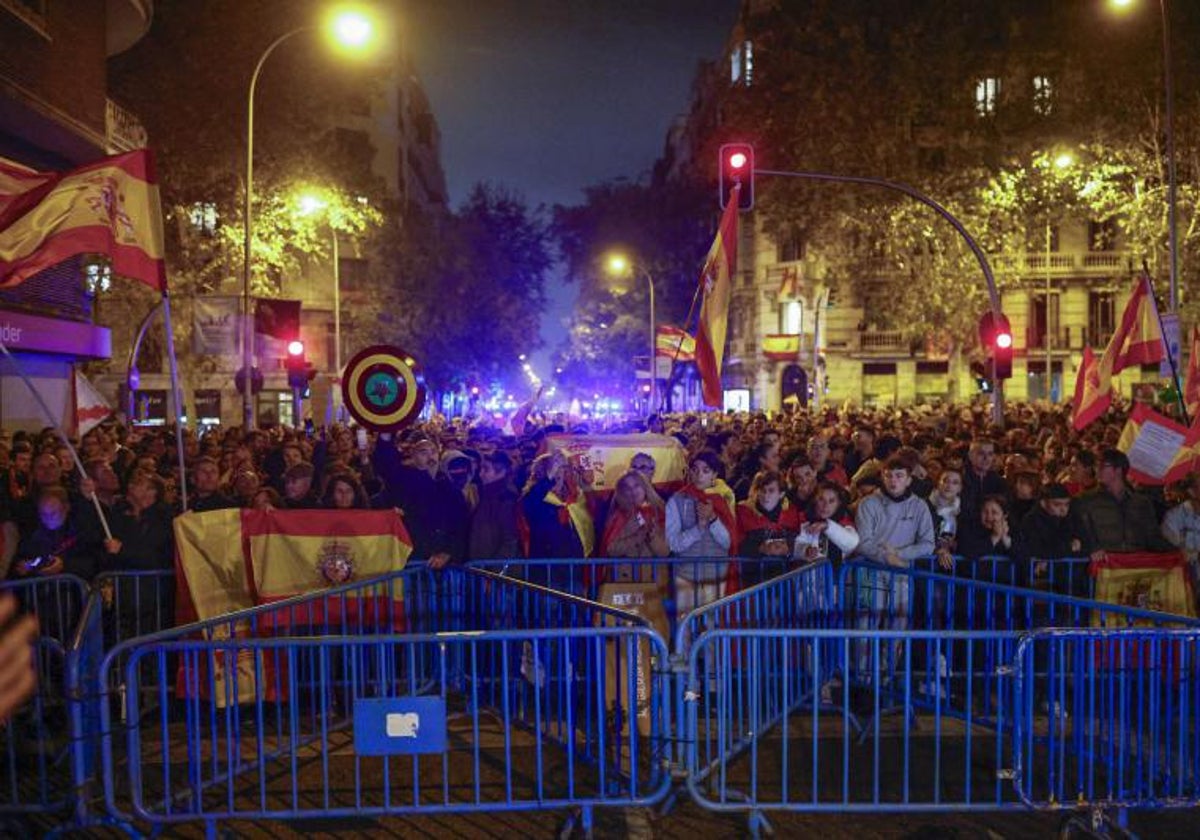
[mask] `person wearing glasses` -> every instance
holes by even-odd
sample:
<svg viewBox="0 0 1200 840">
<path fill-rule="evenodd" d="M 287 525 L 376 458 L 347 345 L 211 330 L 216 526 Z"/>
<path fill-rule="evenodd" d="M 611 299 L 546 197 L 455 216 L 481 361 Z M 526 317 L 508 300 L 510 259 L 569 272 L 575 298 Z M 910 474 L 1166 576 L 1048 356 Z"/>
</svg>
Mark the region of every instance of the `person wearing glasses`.
<svg viewBox="0 0 1200 840">
<path fill-rule="evenodd" d="M 647 453 L 642 452 L 638 452 L 630 459 L 629 469 L 643 475 L 649 482 L 653 483 L 654 477 L 657 467 L 655 459 Z"/>
</svg>

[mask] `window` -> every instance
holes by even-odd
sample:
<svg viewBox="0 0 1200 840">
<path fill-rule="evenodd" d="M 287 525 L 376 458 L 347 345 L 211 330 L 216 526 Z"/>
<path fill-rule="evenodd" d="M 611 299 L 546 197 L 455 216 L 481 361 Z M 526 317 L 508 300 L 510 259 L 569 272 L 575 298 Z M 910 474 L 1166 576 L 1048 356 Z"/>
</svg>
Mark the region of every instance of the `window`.
<svg viewBox="0 0 1200 840">
<path fill-rule="evenodd" d="M 210 236 L 214 235 L 216 231 L 218 220 L 217 208 L 215 202 L 194 202 L 189 211 L 189 222 L 197 232 Z"/>
<path fill-rule="evenodd" d="M 752 84 L 753 64 L 753 44 L 749 39 L 734 48 L 730 57 L 731 83 L 748 87 Z"/>
<path fill-rule="evenodd" d="M 1106 345 L 1115 328 L 1115 294 L 1111 291 L 1090 291 L 1088 298 L 1088 341 L 1091 347 L 1101 347 Z"/>
<path fill-rule="evenodd" d="M 339 284 L 341 291 L 363 291 L 367 288 L 368 264 L 366 259 L 347 257 L 339 257 Z"/>
<path fill-rule="evenodd" d="M 986 77 L 977 81 L 975 91 L 975 103 L 976 111 L 979 116 L 991 116 L 995 114 L 1001 89 L 1001 80 L 997 77 Z"/>
<path fill-rule="evenodd" d="M 1110 218 L 1106 220 L 1089 222 L 1088 242 L 1090 251 L 1110 251 L 1114 249 L 1116 237 L 1116 225 L 1115 220 Z"/>
<path fill-rule="evenodd" d="M 1053 339 L 1057 337 L 1059 321 L 1059 296 L 1053 292 L 1049 294 L 1047 307 L 1047 294 L 1043 292 L 1031 294 L 1030 299 L 1029 331 L 1027 338 L 1027 348 L 1046 348 L 1048 339 Z M 1057 346 L 1059 342 L 1055 340 L 1053 344 Z"/>
<path fill-rule="evenodd" d="M 1040 75 L 1033 77 L 1033 108 L 1036 113 L 1043 116 L 1050 115 L 1053 111 L 1053 101 L 1054 95 L 1053 86 L 1049 76 Z"/>
<path fill-rule="evenodd" d="M 777 241 L 777 262 L 789 262 L 801 260 L 805 257 L 805 241 L 798 230 L 792 228 L 781 232 Z"/>
<path fill-rule="evenodd" d="M 799 301 L 793 300 L 785 303 L 781 306 L 780 333 L 787 335 L 797 335 L 802 332 L 803 318 L 803 304 Z"/>
</svg>

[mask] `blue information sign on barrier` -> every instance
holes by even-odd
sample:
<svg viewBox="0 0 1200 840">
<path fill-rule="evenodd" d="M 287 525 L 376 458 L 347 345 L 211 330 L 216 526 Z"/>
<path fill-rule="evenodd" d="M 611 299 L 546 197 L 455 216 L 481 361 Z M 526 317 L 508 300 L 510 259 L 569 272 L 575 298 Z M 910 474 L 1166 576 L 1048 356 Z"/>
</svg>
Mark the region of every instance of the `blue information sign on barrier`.
<svg viewBox="0 0 1200 840">
<path fill-rule="evenodd" d="M 445 699 L 438 697 L 398 697 L 391 698 L 357 699 L 354 710 L 354 741 L 356 754 L 373 756 L 442 753 L 447 750 L 447 720 Z"/>
</svg>

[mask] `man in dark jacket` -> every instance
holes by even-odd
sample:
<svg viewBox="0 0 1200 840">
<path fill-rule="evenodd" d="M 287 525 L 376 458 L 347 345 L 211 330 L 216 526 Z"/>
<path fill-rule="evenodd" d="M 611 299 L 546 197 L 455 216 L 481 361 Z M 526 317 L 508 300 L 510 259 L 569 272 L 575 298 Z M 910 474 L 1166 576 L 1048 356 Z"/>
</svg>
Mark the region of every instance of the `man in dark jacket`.
<svg viewBox="0 0 1200 840">
<path fill-rule="evenodd" d="M 981 513 L 984 500 L 991 496 L 1000 496 L 1007 500 L 1010 494 L 1008 484 L 1000 473 L 993 468 L 996 456 L 994 441 L 987 438 L 975 438 L 968 449 L 968 462 L 963 469 L 963 485 L 960 497 L 960 510 L 957 522 L 958 552 L 965 554 L 981 553 L 977 547 L 985 544 L 988 539 L 987 529 L 982 524 Z"/>
<path fill-rule="evenodd" d="M 1175 548 L 1163 537 L 1153 502 L 1149 497 L 1134 491 L 1126 479 L 1129 468 L 1129 460 L 1125 453 L 1115 449 L 1107 449 L 1101 454 L 1098 472 L 1100 488 L 1079 498 L 1076 504 L 1083 532 L 1083 548 L 1094 562 L 1103 561 L 1109 552 L 1160 552 L 1171 551 Z"/>
<path fill-rule="evenodd" d="M 1023 586 L 1040 585 L 1044 582 L 1053 592 L 1081 597 L 1087 596 L 1087 564 L 1082 562 L 1073 563 L 1067 568 L 1051 568 L 1045 564 L 1040 564 L 1034 575 L 1030 575 L 1030 561 L 1079 557 L 1083 545 L 1078 533 L 1078 524 L 1070 512 L 1071 499 L 1069 491 L 1063 484 L 1051 484 L 1043 489 L 1040 500 L 1019 523 L 1013 550 L 1014 559 L 1017 563 L 1017 584 Z"/>
<path fill-rule="evenodd" d="M 425 435 L 414 436 L 406 443 L 406 457 L 403 461 L 389 433 L 380 434 L 372 459 L 376 475 L 384 482 L 384 489 L 375 499 L 376 507 L 394 507 L 400 509 L 406 526 L 413 541 L 412 559 L 427 559 L 431 568 L 440 568 L 450 562 L 461 562 L 466 559 L 469 511 L 465 498 L 446 476 L 438 476 L 439 454 L 437 444 Z"/>
<path fill-rule="evenodd" d="M 192 471 L 194 490 L 189 499 L 189 510 L 199 513 L 209 511 L 235 508 L 239 506 L 236 500 L 220 492 L 220 471 L 218 462 L 213 458 L 205 456 L 197 459 Z"/>
<path fill-rule="evenodd" d="M 490 559 L 516 557 L 519 551 L 519 543 L 517 530 L 517 493 L 511 482 L 511 462 L 504 452 L 492 452 L 483 456 L 479 469 L 481 484 L 478 503 L 471 515 L 469 537 L 469 555 L 471 559 Z"/>
</svg>

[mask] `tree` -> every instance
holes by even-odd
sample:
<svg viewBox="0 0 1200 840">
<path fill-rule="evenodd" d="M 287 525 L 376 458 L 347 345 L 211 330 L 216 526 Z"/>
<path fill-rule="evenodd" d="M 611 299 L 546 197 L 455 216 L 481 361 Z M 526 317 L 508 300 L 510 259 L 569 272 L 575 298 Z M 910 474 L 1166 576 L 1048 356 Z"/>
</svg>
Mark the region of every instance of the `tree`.
<svg viewBox="0 0 1200 840">
<path fill-rule="evenodd" d="M 588 187 L 583 205 L 555 208 L 552 232 L 566 263 L 568 280 L 580 284 L 579 299 L 565 339 L 556 350 L 556 363 L 565 369 L 559 379 L 583 394 L 610 386 L 615 382 L 634 383 L 634 357 L 648 354 L 648 288 L 642 272 L 648 273 L 655 284 L 657 323 L 683 325 L 696 292 L 700 269 L 715 232 L 717 209 L 712 192 L 693 181 L 648 184 L 619 180 Z M 615 278 L 607 271 L 606 256 L 619 251 L 636 265 L 629 277 Z"/>
<path fill-rule="evenodd" d="M 545 303 L 545 281 L 552 264 L 551 244 L 544 221 L 515 193 L 493 185 L 476 184 L 462 208 L 442 224 L 410 227 L 389 255 L 385 270 L 394 272 L 396 309 L 380 323 L 381 331 L 413 352 L 423 364 L 428 382 L 435 391 L 453 391 L 471 382 L 485 382 L 510 377 L 520 355 L 538 349 L 538 320 Z"/>
</svg>

